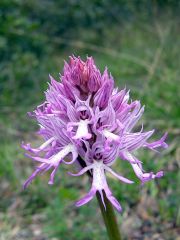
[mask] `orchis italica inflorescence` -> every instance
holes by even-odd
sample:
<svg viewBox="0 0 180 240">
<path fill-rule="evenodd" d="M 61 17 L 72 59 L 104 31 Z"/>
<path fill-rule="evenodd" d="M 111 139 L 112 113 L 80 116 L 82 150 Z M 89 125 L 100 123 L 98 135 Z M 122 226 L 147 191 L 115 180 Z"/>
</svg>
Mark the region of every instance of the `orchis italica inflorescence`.
<svg viewBox="0 0 180 240">
<path fill-rule="evenodd" d="M 75 203 L 78 207 L 90 201 L 98 191 L 104 204 L 103 192 L 115 208 L 121 212 L 121 207 L 119 203 L 113 195 L 108 186 L 106 178 L 106 172 L 108 172 L 124 183 L 131 184 L 134 182 L 113 171 L 111 167 L 115 162 L 117 158 L 117 165 L 123 160 L 128 161 L 135 173 L 142 183 L 163 176 L 163 171 L 146 173 L 142 167 L 142 162 L 135 157 L 134 151 L 140 148 L 148 148 L 152 150 L 161 147 L 166 148 L 167 144 L 165 143 L 166 133 L 161 139 L 154 142 L 147 141 L 154 134 L 154 130 L 143 132 L 143 129 L 137 132 L 133 132 L 134 127 L 143 114 L 144 110 L 139 101 L 129 101 L 129 92 L 124 89 L 120 91 L 114 87 L 114 81 L 112 76 L 108 72 L 106 68 L 102 75 L 96 66 L 92 57 L 87 57 L 87 61 L 83 61 L 78 57 L 71 56 L 69 63 L 65 62 L 63 74 L 60 77 L 60 82 L 50 76 L 51 82 L 48 89 L 45 94 L 46 98 L 45 102 L 39 106 L 31 115 L 37 119 L 40 127 L 39 134 L 44 138 L 44 142 L 39 148 L 32 148 L 30 144 L 22 144 L 23 148 L 29 152 L 27 156 L 31 158 L 39 164 L 35 170 L 25 183 L 24 188 L 28 186 L 36 176 L 45 172 L 51 169 L 49 184 L 53 184 L 55 175 L 61 164 L 70 164 L 77 163 L 80 169 L 79 173 L 68 173 L 72 176 L 80 176 L 87 172 L 92 178 L 92 185 L 88 194 Z"/>
</svg>

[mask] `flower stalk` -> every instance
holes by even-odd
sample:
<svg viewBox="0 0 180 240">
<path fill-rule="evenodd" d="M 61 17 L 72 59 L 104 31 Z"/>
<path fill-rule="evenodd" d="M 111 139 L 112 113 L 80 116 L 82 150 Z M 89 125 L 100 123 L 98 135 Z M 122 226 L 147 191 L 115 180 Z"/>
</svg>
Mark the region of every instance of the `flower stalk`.
<svg viewBox="0 0 180 240">
<path fill-rule="evenodd" d="M 119 240 L 123 239 L 121 237 L 120 228 L 118 226 L 114 210 L 111 204 L 104 193 L 103 192 L 104 197 L 104 201 L 106 206 L 106 211 L 105 209 L 100 196 L 99 192 L 97 192 L 96 195 L 101 211 L 106 228 L 108 235 L 110 240 Z"/>
</svg>

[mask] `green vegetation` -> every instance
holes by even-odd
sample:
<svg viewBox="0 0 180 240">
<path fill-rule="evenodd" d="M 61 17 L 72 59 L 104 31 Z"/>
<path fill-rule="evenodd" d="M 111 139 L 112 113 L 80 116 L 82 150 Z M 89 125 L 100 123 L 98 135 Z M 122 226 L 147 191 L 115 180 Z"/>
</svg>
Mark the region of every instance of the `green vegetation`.
<svg viewBox="0 0 180 240">
<path fill-rule="evenodd" d="M 41 140 L 36 137 L 37 124 L 32 120 L 27 118 L 26 112 L 31 111 L 44 99 L 43 92 L 47 89 L 48 74 L 50 73 L 57 79 L 59 73 L 62 69 L 63 63 L 72 53 L 83 57 L 92 55 L 102 70 L 107 65 L 120 88 L 126 87 L 131 89 L 131 98 L 138 99 L 147 107 L 142 121 L 145 129 L 155 128 L 157 138 L 167 131 L 169 148 L 160 154 L 144 150 L 138 153 L 138 157 L 144 161 L 144 168 L 148 170 L 165 169 L 165 175 L 162 179 L 140 186 L 127 162 L 118 161 L 114 169 L 135 180 L 136 184 L 129 186 L 123 184 L 109 177 L 109 183 L 115 195 L 120 201 L 123 207 L 123 215 L 117 215 L 125 239 L 176 239 L 178 226 L 180 222 L 180 211 L 178 207 L 180 200 L 178 193 L 180 151 L 178 144 L 180 132 L 179 120 L 180 116 L 179 102 L 180 98 L 180 86 L 179 82 L 180 68 L 180 56 L 178 52 L 179 35 L 178 28 L 178 1 L 160 1 L 147 7 L 147 1 L 143 1 L 140 7 L 136 2 L 130 5 L 130 1 L 112 1 L 111 5 L 106 1 L 90 1 L 81 1 L 71 1 L 65 6 L 59 1 L 27 1 L 15 0 L 11 1 L 0 1 L 0 67 L 1 71 L 0 82 L 0 177 L 1 181 L 0 192 L 0 240 L 48 239 L 52 240 L 59 239 L 67 240 L 72 239 L 86 240 L 95 239 L 107 239 L 106 231 L 103 224 L 96 200 L 79 209 L 74 207 L 74 202 L 89 189 L 87 176 L 79 178 L 68 177 L 64 166 L 56 177 L 56 183 L 52 186 L 48 186 L 48 173 L 35 180 L 28 190 L 22 191 L 21 187 L 26 178 L 30 175 L 33 169 L 33 163 L 23 155 L 23 151 L 20 147 L 21 141 L 31 141 L 34 146 L 38 145 Z M 112 12 L 105 13 L 111 8 Z M 143 9 L 142 14 L 138 13 Z"/>
</svg>

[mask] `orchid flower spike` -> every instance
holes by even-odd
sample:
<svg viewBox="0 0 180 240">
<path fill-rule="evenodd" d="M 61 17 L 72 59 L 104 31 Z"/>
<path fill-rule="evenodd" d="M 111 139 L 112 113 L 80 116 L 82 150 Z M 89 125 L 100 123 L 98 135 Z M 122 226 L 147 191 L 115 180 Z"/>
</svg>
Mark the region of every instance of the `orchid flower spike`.
<svg viewBox="0 0 180 240">
<path fill-rule="evenodd" d="M 134 132 L 133 129 L 143 114 L 144 108 L 139 101 L 129 101 L 129 92 L 125 89 L 119 91 L 118 88 L 114 88 L 114 81 L 106 68 L 103 75 L 96 66 L 92 57 L 87 57 L 87 61 L 83 61 L 80 57 L 71 56 L 69 63 L 65 62 L 64 69 L 59 81 L 56 81 L 51 75 L 49 87 L 45 94 L 46 98 L 45 102 L 38 106 L 31 116 L 35 117 L 40 127 L 39 133 L 45 141 L 38 148 L 32 148 L 30 144 L 22 144 L 22 147 L 28 152 L 25 154 L 39 164 L 31 175 L 24 184 L 24 189 L 31 183 L 36 176 L 51 169 L 49 184 L 53 184 L 55 175 L 61 164 L 69 165 L 75 163 L 79 165 L 80 169 L 79 173 L 69 173 L 70 176 L 80 176 L 88 172 L 92 179 L 92 185 L 89 193 L 75 203 L 77 207 L 81 206 L 87 203 L 99 192 L 106 210 L 105 202 L 103 198 L 104 194 L 119 212 L 122 210 L 121 206 L 110 190 L 106 178 L 106 171 L 124 183 L 131 184 L 134 182 L 126 178 L 117 173 L 111 168 L 115 162 L 119 165 L 121 160 L 127 160 L 142 184 L 153 179 L 163 177 L 163 171 L 146 173 L 143 169 L 141 160 L 137 159 L 134 153 L 138 148 L 147 148 L 151 150 L 155 150 L 160 147 L 164 148 L 168 147 L 165 141 L 167 133 L 161 139 L 153 142 L 148 141 L 153 134 L 154 130 L 143 132 L 143 128 L 138 132 Z M 81 158 L 86 163 L 82 166 Z"/>
</svg>

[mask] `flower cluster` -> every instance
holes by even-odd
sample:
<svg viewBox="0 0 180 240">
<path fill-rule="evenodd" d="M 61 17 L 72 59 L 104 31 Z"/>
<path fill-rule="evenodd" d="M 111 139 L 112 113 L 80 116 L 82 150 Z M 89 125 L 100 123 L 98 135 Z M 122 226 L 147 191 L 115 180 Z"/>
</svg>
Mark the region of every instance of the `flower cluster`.
<svg viewBox="0 0 180 240">
<path fill-rule="evenodd" d="M 80 176 L 87 172 L 92 176 L 92 185 L 88 194 L 76 202 L 76 206 L 80 206 L 90 201 L 98 190 L 104 203 L 103 195 L 104 193 L 114 207 L 121 212 L 121 207 L 119 203 L 113 195 L 108 186 L 105 174 L 107 172 L 113 175 L 121 181 L 128 184 L 132 184 L 132 181 L 116 173 L 111 167 L 118 158 L 118 162 L 124 160 L 129 162 L 138 178 L 143 183 L 152 179 L 163 177 L 163 171 L 146 173 L 142 167 L 142 162 L 135 157 L 133 152 L 141 147 L 153 150 L 160 147 L 166 148 L 167 144 L 165 143 L 166 133 L 161 139 L 154 142 L 147 142 L 155 130 L 143 132 L 143 128 L 137 132 L 133 132 L 134 127 L 143 114 L 144 110 L 139 101 L 129 101 L 129 92 L 124 89 L 120 91 L 114 87 L 114 82 L 113 78 L 105 68 L 103 75 L 96 66 L 92 57 L 88 57 L 86 61 L 82 61 L 79 57 L 71 56 L 68 64 L 65 62 L 63 73 L 60 77 L 61 82 L 56 81 L 51 75 L 50 78 L 51 82 L 49 88 L 46 92 L 46 101 L 35 110 L 31 115 L 37 119 L 40 127 L 39 134 L 44 138 L 44 143 L 37 148 L 32 148 L 30 144 L 22 144 L 23 148 L 29 153 L 25 154 L 39 164 L 35 170 L 25 183 L 24 188 L 28 186 L 36 176 L 45 172 L 51 169 L 49 184 L 53 184 L 55 175 L 61 164 L 69 164 L 78 163 L 80 170 L 78 174 L 68 173 L 72 176 Z"/>
</svg>

